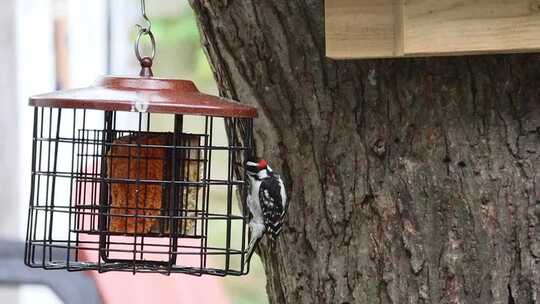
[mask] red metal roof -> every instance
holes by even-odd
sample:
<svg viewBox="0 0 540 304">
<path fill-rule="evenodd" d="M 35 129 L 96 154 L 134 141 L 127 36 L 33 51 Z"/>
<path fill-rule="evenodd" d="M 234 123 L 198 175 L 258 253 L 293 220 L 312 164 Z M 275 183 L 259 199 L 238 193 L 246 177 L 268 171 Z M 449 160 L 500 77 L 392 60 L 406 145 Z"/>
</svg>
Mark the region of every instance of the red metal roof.
<svg viewBox="0 0 540 304">
<path fill-rule="evenodd" d="M 200 93 L 192 81 L 141 77 L 121 77 L 105 76 L 98 79 L 94 85 L 86 88 L 74 89 L 54 92 L 30 97 L 30 106 L 47 107 L 93 109 L 111 111 L 125 111 L 195 115 L 204 115 L 222 117 L 257 118 L 257 109 L 226 98 Z"/>
</svg>

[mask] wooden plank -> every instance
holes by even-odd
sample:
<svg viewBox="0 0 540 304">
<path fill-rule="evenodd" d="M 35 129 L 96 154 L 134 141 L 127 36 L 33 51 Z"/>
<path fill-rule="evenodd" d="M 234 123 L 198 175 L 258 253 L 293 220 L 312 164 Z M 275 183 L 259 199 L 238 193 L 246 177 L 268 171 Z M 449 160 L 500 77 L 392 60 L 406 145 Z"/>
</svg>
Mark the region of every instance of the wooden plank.
<svg viewBox="0 0 540 304">
<path fill-rule="evenodd" d="M 328 57 L 339 59 L 360 58 L 377 58 L 411 56 L 433 56 L 490 53 L 531 52 L 540 51 L 540 0 L 377 0 L 326 0 L 326 49 Z"/>
<path fill-rule="evenodd" d="M 532 51 L 540 49 L 540 1 L 522 0 L 478 0 L 474 1 L 460 0 L 407 0 L 403 8 L 404 54 L 409 55 L 435 55 L 489 53 L 498 52 L 502 53 Z"/>
<path fill-rule="evenodd" d="M 328 57 L 339 59 L 356 58 L 393 57 L 399 55 L 401 42 L 401 22 L 396 22 L 401 19 L 400 7 L 395 4 L 401 2 L 397 0 L 326 0 L 325 5 L 326 17 L 325 21 L 326 31 L 326 53 Z"/>
</svg>

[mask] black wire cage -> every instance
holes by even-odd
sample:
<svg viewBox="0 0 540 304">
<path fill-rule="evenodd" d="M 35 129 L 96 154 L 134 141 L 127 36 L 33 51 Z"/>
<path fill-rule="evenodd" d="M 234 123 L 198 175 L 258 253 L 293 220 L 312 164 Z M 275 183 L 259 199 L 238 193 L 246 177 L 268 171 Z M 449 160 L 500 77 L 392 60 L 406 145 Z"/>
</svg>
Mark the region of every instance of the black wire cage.
<svg viewBox="0 0 540 304">
<path fill-rule="evenodd" d="M 32 171 L 25 257 L 25 263 L 31 267 L 50 269 L 113 271 L 172 273 L 183 273 L 195 275 L 243 275 L 249 273 L 249 263 L 246 263 L 249 239 L 249 211 L 245 204 L 248 188 L 244 165 L 253 153 L 252 130 L 256 109 L 225 99 L 200 93 L 190 81 L 160 79 L 149 77 L 124 78 L 104 77 L 91 87 L 39 95 L 29 99 L 34 112 Z"/>
</svg>

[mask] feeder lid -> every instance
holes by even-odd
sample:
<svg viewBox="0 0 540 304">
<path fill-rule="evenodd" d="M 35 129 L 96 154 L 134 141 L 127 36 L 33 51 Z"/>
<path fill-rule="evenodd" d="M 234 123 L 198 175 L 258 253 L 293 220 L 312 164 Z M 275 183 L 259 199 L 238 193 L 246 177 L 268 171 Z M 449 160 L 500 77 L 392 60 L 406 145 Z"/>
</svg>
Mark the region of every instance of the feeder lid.
<svg viewBox="0 0 540 304">
<path fill-rule="evenodd" d="M 163 79 L 151 77 L 121 77 L 105 76 L 98 79 L 94 85 L 86 88 L 74 89 L 54 92 L 30 97 L 29 105 L 37 107 L 72 108 L 83 109 L 92 109 L 110 111 L 127 111 L 149 113 L 163 113 L 225 117 L 250 118 L 257 118 L 257 109 L 226 98 L 201 93 L 192 81 L 182 80 Z"/>
</svg>

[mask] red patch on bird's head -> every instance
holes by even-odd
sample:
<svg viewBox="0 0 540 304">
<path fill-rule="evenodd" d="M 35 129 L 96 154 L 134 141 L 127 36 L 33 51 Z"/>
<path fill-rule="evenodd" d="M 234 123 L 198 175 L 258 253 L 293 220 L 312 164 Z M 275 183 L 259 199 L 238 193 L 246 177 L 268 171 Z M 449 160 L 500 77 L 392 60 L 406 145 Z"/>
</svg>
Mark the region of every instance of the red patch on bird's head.
<svg viewBox="0 0 540 304">
<path fill-rule="evenodd" d="M 260 170 L 265 169 L 267 168 L 267 164 L 266 160 L 262 159 L 258 162 L 258 167 Z"/>
</svg>

